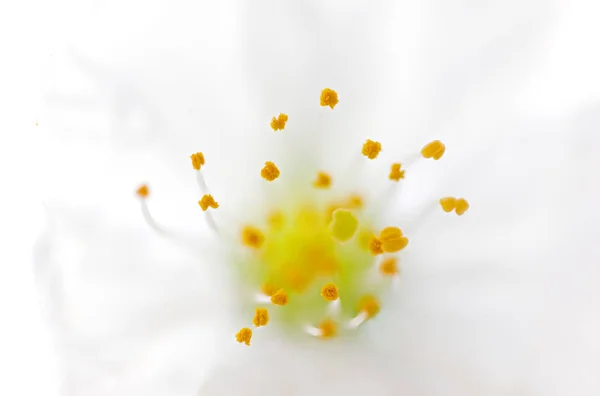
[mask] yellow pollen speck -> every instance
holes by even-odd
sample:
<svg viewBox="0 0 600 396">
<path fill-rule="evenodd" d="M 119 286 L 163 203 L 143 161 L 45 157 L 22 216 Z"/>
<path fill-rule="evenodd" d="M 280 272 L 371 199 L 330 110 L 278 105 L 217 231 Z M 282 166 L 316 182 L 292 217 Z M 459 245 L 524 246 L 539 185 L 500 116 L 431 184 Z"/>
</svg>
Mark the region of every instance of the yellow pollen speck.
<svg viewBox="0 0 600 396">
<path fill-rule="evenodd" d="M 368 295 L 361 298 L 359 302 L 358 307 L 359 312 L 364 312 L 367 316 L 367 318 L 371 318 L 378 314 L 380 309 L 380 305 L 377 299 L 374 296 Z"/>
<path fill-rule="evenodd" d="M 354 215 L 350 211 L 342 209 L 338 209 L 333 212 L 333 219 L 331 225 L 331 232 L 333 237 L 337 240 L 343 242 L 347 241 L 353 237 L 358 227 L 358 221 Z"/>
<path fill-rule="evenodd" d="M 389 180 L 399 181 L 400 179 L 404 179 L 405 173 L 405 171 L 401 169 L 401 164 L 399 163 L 395 163 L 391 165 L 391 170 L 389 176 Z"/>
<path fill-rule="evenodd" d="M 424 158 L 432 158 L 435 160 L 439 160 L 443 155 L 445 151 L 445 146 L 440 140 L 436 140 L 429 143 L 422 148 L 421 153 Z"/>
<path fill-rule="evenodd" d="M 242 243 L 246 246 L 257 249 L 263 245 L 265 239 L 263 234 L 258 228 L 250 226 L 245 226 L 242 231 Z"/>
<path fill-rule="evenodd" d="M 148 186 L 144 184 L 145 185 L 141 185 L 136 191 L 136 194 L 141 198 L 147 198 L 149 195 L 149 190 Z"/>
<path fill-rule="evenodd" d="M 268 283 L 264 283 L 261 287 L 261 290 L 265 295 L 270 297 L 277 293 L 278 290 L 281 290 L 271 283 L 267 282 Z"/>
<path fill-rule="evenodd" d="M 381 262 L 380 267 L 380 271 L 383 275 L 387 275 L 392 276 L 397 274 L 398 273 L 397 260 L 395 257 L 388 257 Z"/>
<path fill-rule="evenodd" d="M 370 239 L 368 243 L 368 248 L 370 251 L 372 255 L 378 255 L 383 253 L 384 252 L 382 246 L 382 241 L 374 235 L 371 235 Z"/>
<path fill-rule="evenodd" d="M 250 342 L 252 337 L 252 330 L 249 328 L 243 328 L 235 335 L 237 342 L 241 343 L 245 343 L 248 346 L 250 346 Z"/>
<path fill-rule="evenodd" d="M 265 308 L 256 308 L 255 313 L 255 315 L 253 319 L 253 324 L 257 327 L 265 326 L 268 324 L 269 320 L 269 314 L 267 309 Z"/>
<path fill-rule="evenodd" d="M 329 338 L 334 337 L 337 333 L 337 326 L 335 322 L 330 319 L 329 319 L 322 321 L 319 327 L 319 328 L 321 332 L 320 336 L 323 338 Z"/>
<path fill-rule="evenodd" d="M 397 227 L 385 227 L 380 233 L 379 238 L 381 242 L 383 251 L 390 253 L 397 252 L 403 249 L 407 246 L 408 242 L 407 238 L 403 236 L 402 231 Z"/>
<path fill-rule="evenodd" d="M 330 187 L 331 185 L 331 178 L 327 173 L 323 172 L 319 172 L 317 175 L 317 179 L 314 181 L 313 186 L 318 188 L 322 188 L 325 189 Z"/>
<path fill-rule="evenodd" d="M 212 195 L 207 194 L 202 197 L 202 198 L 198 203 L 203 211 L 205 211 L 210 207 L 214 209 L 215 209 L 219 208 L 219 204 L 215 201 Z"/>
<path fill-rule="evenodd" d="M 196 153 L 191 155 L 190 157 L 192 161 L 193 168 L 196 170 L 200 170 L 201 168 L 205 163 L 205 159 L 203 153 L 199 152 Z"/>
<path fill-rule="evenodd" d="M 320 98 L 320 105 L 324 107 L 324 106 L 328 106 L 332 109 L 336 106 L 339 101 L 337 92 L 329 88 L 325 88 L 322 92 Z"/>
<path fill-rule="evenodd" d="M 288 120 L 288 115 L 281 113 L 277 118 L 273 117 L 271 122 L 270 124 L 271 128 L 275 131 L 282 130 L 284 129 Z"/>
<path fill-rule="evenodd" d="M 287 294 L 283 289 L 279 289 L 275 294 L 271 296 L 271 301 L 274 305 L 283 306 L 287 305 L 289 301 L 289 299 Z"/>
<path fill-rule="evenodd" d="M 276 165 L 272 162 L 268 160 L 265 164 L 265 165 L 261 171 L 261 177 L 269 182 L 274 180 L 278 178 L 280 174 L 280 172 Z"/>
<path fill-rule="evenodd" d="M 365 157 L 366 157 L 370 159 L 374 159 L 377 157 L 381 150 L 381 144 L 378 142 L 369 139 L 363 144 L 362 153 Z"/>
<path fill-rule="evenodd" d="M 330 301 L 334 301 L 338 299 L 339 297 L 339 290 L 337 286 L 336 285 L 332 283 L 327 283 L 329 284 L 324 285 L 321 290 L 321 295 L 325 300 Z"/>
<path fill-rule="evenodd" d="M 455 211 L 457 215 L 461 216 L 463 214 L 469 209 L 469 205 L 467 201 L 465 199 L 461 198 L 458 198 L 456 202 L 456 207 Z"/>
<path fill-rule="evenodd" d="M 445 212 L 449 212 L 453 211 L 456 207 L 457 202 L 455 198 L 451 197 L 445 197 L 440 199 L 440 204 L 442 208 Z"/>
</svg>

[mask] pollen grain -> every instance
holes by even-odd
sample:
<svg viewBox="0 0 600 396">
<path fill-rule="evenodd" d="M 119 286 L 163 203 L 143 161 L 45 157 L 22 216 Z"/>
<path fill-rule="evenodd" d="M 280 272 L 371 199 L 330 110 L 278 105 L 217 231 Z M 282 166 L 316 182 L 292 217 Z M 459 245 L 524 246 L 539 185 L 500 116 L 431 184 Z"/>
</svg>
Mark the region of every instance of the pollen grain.
<svg viewBox="0 0 600 396">
<path fill-rule="evenodd" d="M 252 337 L 252 330 L 249 328 L 242 328 L 235 336 L 238 343 L 243 343 L 247 345 L 248 346 L 250 346 L 250 342 Z"/>
<path fill-rule="evenodd" d="M 198 171 L 199 171 L 204 164 L 205 164 L 205 160 L 204 156 L 202 152 L 198 152 L 190 156 L 192 163 L 193 168 Z"/>
<path fill-rule="evenodd" d="M 143 185 L 141 185 L 136 191 L 137 196 L 143 199 L 147 198 L 149 195 L 149 189 L 147 185 L 145 184 Z"/>
<path fill-rule="evenodd" d="M 363 144 L 362 153 L 363 155 L 368 158 L 372 160 L 376 158 L 379 154 L 382 148 L 380 142 L 374 141 L 369 139 Z"/>
<path fill-rule="evenodd" d="M 273 162 L 269 161 L 267 161 L 261 171 L 261 177 L 266 180 L 270 182 L 275 180 L 276 179 L 280 176 L 280 172 L 278 168 Z"/>
<path fill-rule="evenodd" d="M 288 120 L 288 115 L 282 113 L 277 117 L 273 117 L 271 122 L 270 124 L 271 128 L 275 131 L 282 130 L 284 129 Z"/>
<path fill-rule="evenodd" d="M 339 290 L 337 286 L 333 283 L 329 283 L 325 285 L 324 285 L 321 290 L 321 295 L 325 300 L 330 301 L 334 301 L 338 299 L 339 297 Z"/>
<path fill-rule="evenodd" d="M 442 157 L 445 152 L 445 146 L 442 142 L 438 140 L 434 140 L 426 145 L 422 148 L 421 153 L 424 158 L 433 158 L 434 160 L 438 160 Z"/>
<path fill-rule="evenodd" d="M 402 168 L 400 163 L 393 163 L 391 166 L 390 174 L 389 175 L 389 179 L 397 182 L 401 179 L 404 179 L 405 175 L 405 170 L 400 169 Z"/>
<path fill-rule="evenodd" d="M 242 241 L 243 245 L 251 248 L 258 249 L 263 245 L 265 238 L 261 230 L 255 227 L 251 226 L 245 226 L 242 231 Z"/>
<path fill-rule="evenodd" d="M 198 203 L 203 211 L 207 211 L 209 207 L 215 209 L 219 208 L 219 204 L 214 199 L 212 195 L 208 194 L 205 194 Z"/>
<path fill-rule="evenodd" d="M 253 320 L 253 324 L 257 327 L 265 326 L 268 324 L 269 320 L 269 314 L 267 309 L 265 308 L 256 308 L 255 313 Z"/>
<path fill-rule="evenodd" d="M 326 189 L 330 187 L 332 182 L 331 180 L 331 176 L 328 174 L 324 172 L 319 172 L 316 179 L 313 184 L 313 186 L 317 188 Z"/>
<path fill-rule="evenodd" d="M 339 101 L 337 92 L 329 88 L 326 88 L 322 90 L 320 98 L 320 104 L 322 107 L 329 106 L 332 110 L 336 106 Z"/>
</svg>

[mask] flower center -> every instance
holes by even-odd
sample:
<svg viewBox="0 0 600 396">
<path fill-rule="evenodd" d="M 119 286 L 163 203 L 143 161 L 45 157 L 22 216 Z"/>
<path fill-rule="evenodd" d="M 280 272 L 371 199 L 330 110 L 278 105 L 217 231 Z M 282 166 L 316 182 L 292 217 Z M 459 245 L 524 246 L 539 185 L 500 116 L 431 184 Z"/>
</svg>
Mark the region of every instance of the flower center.
<svg viewBox="0 0 600 396">
<path fill-rule="evenodd" d="M 388 224 L 378 229 L 361 196 L 356 194 L 347 195 L 335 200 L 324 199 L 322 194 L 335 186 L 333 176 L 321 170 L 311 182 L 302 185 L 303 197 L 284 200 L 265 214 L 261 222 L 241 226 L 239 238 L 241 249 L 234 249 L 244 282 L 256 292 L 254 318 L 248 312 L 248 322 L 253 322 L 256 331 L 272 322 L 284 325 L 291 329 L 303 329 L 306 333 L 326 339 L 345 331 L 352 331 L 380 312 L 382 294 L 392 284 L 396 285 L 399 274 L 399 253 L 408 246 L 409 240 L 396 224 Z M 224 210 L 210 193 L 200 170 L 206 165 L 205 156 L 199 152 L 191 155 L 192 165 L 196 172 L 197 181 L 203 195 L 198 202 L 210 227 L 219 235 L 219 228 L 210 212 L 214 210 Z M 465 198 L 443 197 L 439 203 L 444 212 L 454 212 L 460 216 L 470 208 Z M 142 212 L 150 226 L 163 235 L 172 236 L 153 220 L 146 204 L 150 189 L 145 185 L 136 190 L 142 205 Z M 279 183 L 285 176 L 274 162 L 266 161 L 262 170 L 256 170 L 267 183 Z M 422 148 L 421 157 L 439 160 L 445 153 L 445 145 L 436 139 Z M 362 155 L 369 160 L 376 160 L 382 150 L 382 143 L 367 139 L 362 148 Z M 321 93 L 320 104 L 333 110 L 339 102 L 338 93 L 326 87 Z M 405 168 L 398 162 L 391 164 L 388 178 L 391 183 L 399 183 L 405 176 Z M 290 120 L 288 115 L 282 113 L 270 120 L 273 131 L 283 131 Z M 249 345 L 254 332 L 245 326 L 236 335 L 236 341 Z"/>
</svg>

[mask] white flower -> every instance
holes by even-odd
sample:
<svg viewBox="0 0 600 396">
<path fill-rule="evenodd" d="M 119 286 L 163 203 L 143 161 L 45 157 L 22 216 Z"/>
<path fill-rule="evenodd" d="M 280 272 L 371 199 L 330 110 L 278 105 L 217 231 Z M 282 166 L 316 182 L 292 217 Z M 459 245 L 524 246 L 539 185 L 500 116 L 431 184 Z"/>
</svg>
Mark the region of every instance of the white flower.
<svg viewBox="0 0 600 396">
<path fill-rule="evenodd" d="M 413 6 L 379 3 L 371 8 L 356 2 L 294 3 L 268 2 L 247 6 L 236 21 L 226 3 L 203 18 L 204 34 L 224 34 L 222 48 L 212 44 L 201 58 L 185 59 L 205 48 L 184 39 L 197 25 L 184 9 L 157 16 L 179 22 L 167 49 L 177 42 L 182 51 L 170 58 L 159 48 L 133 47 L 125 35 L 108 41 L 121 45 L 109 58 L 72 49 L 70 59 L 100 88 L 100 103 L 109 104 L 107 114 L 75 125 L 92 129 L 93 145 L 84 140 L 66 147 L 51 140 L 47 143 L 66 161 L 50 165 L 50 172 L 66 172 L 68 179 L 51 178 L 61 200 L 48 201 L 49 230 L 41 239 L 38 260 L 65 373 L 64 395 L 205 395 L 446 394 L 581 394 L 594 389 L 595 362 L 586 351 L 597 347 L 590 335 L 600 326 L 591 305 L 586 323 L 575 317 L 569 326 L 554 320 L 546 301 L 568 318 L 575 303 L 598 297 L 584 284 L 585 275 L 598 275 L 574 249 L 590 241 L 555 232 L 587 220 L 593 199 L 583 197 L 574 208 L 566 191 L 581 189 L 581 182 L 568 176 L 599 163 L 593 155 L 569 158 L 562 139 L 569 133 L 599 141 L 565 124 L 531 121 L 513 105 L 525 68 L 546 28 L 548 11 L 536 2 L 455 8 L 442 1 Z M 367 251 L 360 250 L 359 236 L 365 224 L 377 236 L 384 227 L 401 227 L 404 237 L 391 230 L 402 248 L 382 248 L 399 254 L 401 277 L 391 286 Z M 319 238 L 306 241 L 315 226 L 292 221 L 300 213 L 316 215 L 338 202 L 341 226 L 318 220 Z M 558 298 L 553 290 L 560 285 L 554 274 L 569 256 L 577 261 L 565 278 L 579 286 L 582 298 Z M 290 299 L 283 307 L 256 300 L 261 285 L 270 281 Z M 472 206 L 464 217 L 442 211 L 439 198 L 467 196 Z M 316 243 L 316 268 L 295 274 L 289 260 L 310 253 L 300 248 Z M 149 182 L 151 202 L 141 201 L 151 227 L 143 224 L 131 188 L 143 180 Z M 440 161 L 418 158 L 423 145 L 440 138 L 447 149 Z M 319 96 L 327 86 L 337 91 L 340 103 L 333 109 L 319 107 Z M 372 160 L 362 157 L 361 148 L 367 138 L 381 143 L 383 150 Z M 282 235 L 268 229 L 268 215 L 280 213 L 287 225 Z M 256 307 L 267 307 L 271 321 L 256 329 L 251 323 Z M 243 327 L 254 328 L 250 349 L 235 342 L 235 334 Z M 392 163 L 401 163 L 407 174 L 397 182 L 389 179 Z M 318 171 L 331 177 L 331 189 L 315 189 Z M 274 132 L 268 124 L 281 113 L 290 116 L 282 131 L 276 118 Z M 562 335 L 578 334 L 575 348 L 559 341 Z M 321 340 L 334 327 L 320 324 L 331 318 L 338 337 Z M 363 295 L 375 295 L 367 309 L 358 303 Z M 361 205 L 347 202 L 355 193 L 361 198 Z M 349 276 L 341 283 L 336 271 L 343 269 Z M 241 35 L 241 57 L 233 50 Z M 229 35 L 222 25 L 242 30 Z M 48 95 L 55 106 L 61 94 Z M 581 352 L 581 360 L 563 361 Z M 61 133 L 54 118 L 51 132 Z M 559 170 L 548 166 L 560 160 Z M 199 193 L 195 178 L 201 176 Z"/>
</svg>

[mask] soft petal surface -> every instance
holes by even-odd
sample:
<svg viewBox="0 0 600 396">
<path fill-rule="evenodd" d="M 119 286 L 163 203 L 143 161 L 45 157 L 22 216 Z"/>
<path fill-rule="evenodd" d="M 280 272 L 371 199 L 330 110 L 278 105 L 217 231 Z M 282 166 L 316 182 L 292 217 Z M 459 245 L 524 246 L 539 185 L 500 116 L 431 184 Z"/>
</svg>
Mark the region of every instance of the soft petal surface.
<svg viewBox="0 0 600 396">
<path fill-rule="evenodd" d="M 48 224 L 36 248 L 36 270 L 60 353 L 64 395 L 240 395 L 408 394 L 421 395 L 530 395 L 597 394 L 599 365 L 598 250 L 593 231 L 600 217 L 596 146 L 600 143 L 600 104 L 586 95 L 585 105 L 565 113 L 544 112 L 531 92 L 562 21 L 563 7 L 548 1 L 461 2 L 321 1 L 285 2 L 272 0 L 252 2 L 151 2 L 142 8 L 132 2 L 73 4 L 82 19 L 69 22 L 80 34 L 59 36 L 44 72 L 46 109 L 39 120 L 40 159 L 48 164 L 41 172 Z M 382 161 L 405 160 L 434 138 L 443 139 L 449 150 L 441 162 L 422 161 L 409 168 L 399 196 L 389 206 L 392 218 L 406 222 L 412 243 L 402 258 L 400 287 L 391 294 L 381 315 L 350 341 L 292 343 L 273 326 L 266 329 L 250 348 L 233 343 L 240 322 L 227 268 L 196 203 L 199 197 L 188 155 L 201 149 L 207 158 L 205 177 L 222 207 L 230 207 L 232 218 L 247 216 L 265 191 L 259 172 L 266 159 L 281 164 L 282 176 L 295 167 L 311 170 L 324 166 L 334 174 L 342 173 L 368 137 L 383 141 Z M 158 222 L 182 236 L 176 241 L 161 239 L 144 224 L 133 191 L 140 182 L 149 182 L 152 192 L 149 205 Z M 461 218 L 430 209 L 445 195 L 467 196 L 473 207 Z M 318 107 L 318 92 L 328 85 L 340 91 L 340 104 L 333 112 Z M 285 131 L 274 133 L 267 123 L 281 111 L 291 115 Z M 388 171 L 387 162 L 369 164 L 368 172 Z M 230 226 L 229 217 L 214 217 Z"/>
</svg>

